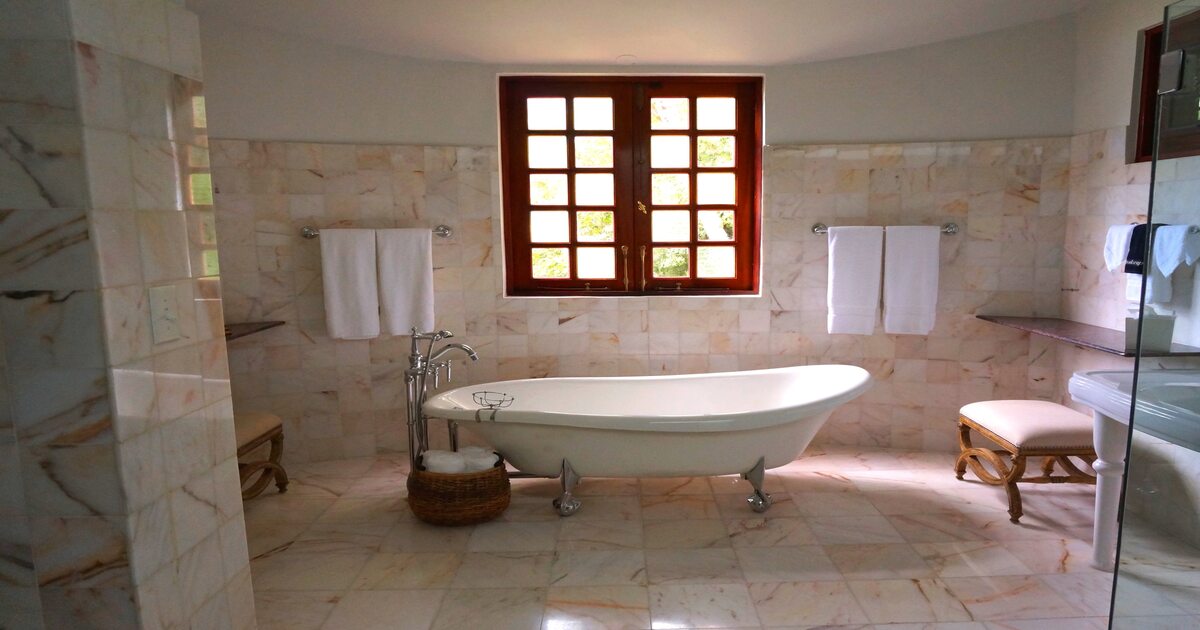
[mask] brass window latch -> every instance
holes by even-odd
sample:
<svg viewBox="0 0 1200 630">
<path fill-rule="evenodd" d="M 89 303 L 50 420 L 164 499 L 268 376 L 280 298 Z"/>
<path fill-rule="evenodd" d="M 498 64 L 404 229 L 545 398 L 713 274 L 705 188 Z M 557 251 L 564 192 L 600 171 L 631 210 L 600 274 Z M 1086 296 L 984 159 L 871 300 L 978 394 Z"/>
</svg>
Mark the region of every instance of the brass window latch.
<svg viewBox="0 0 1200 630">
<path fill-rule="evenodd" d="M 641 262 L 640 266 L 641 274 L 641 290 L 645 292 L 646 286 L 645 268 L 646 246 L 641 244 L 640 249 L 640 256 Z"/>
<path fill-rule="evenodd" d="M 624 288 L 625 291 L 629 291 L 629 281 L 628 258 L 628 246 L 622 244 L 621 249 L 623 260 L 623 266 Z"/>
</svg>

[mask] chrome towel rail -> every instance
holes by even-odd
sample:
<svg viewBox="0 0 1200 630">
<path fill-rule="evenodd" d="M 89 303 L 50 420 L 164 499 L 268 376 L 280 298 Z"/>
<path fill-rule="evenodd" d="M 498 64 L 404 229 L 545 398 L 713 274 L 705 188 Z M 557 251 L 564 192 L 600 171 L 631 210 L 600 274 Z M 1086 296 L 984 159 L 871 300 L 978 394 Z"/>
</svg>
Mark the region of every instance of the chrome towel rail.
<svg viewBox="0 0 1200 630">
<path fill-rule="evenodd" d="M 959 226 L 953 222 L 949 222 L 941 225 L 941 233 L 948 235 L 955 235 L 959 233 Z M 811 229 L 812 233 L 820 235 L 828 234 L 829 227 L 825 223 L 814 223 Z"/>
<path fill-rule="evenodd" d="M 432 228 L 433 235 L 443 238 L 448 238 L 453 236 L 453 229 L 444 224 L 440 224 Z M 303 226 L 300 231 L 300 235 L 306 239 L 311 239 L 318 238 L 320 233 L 318 229 L 311 226 Z"/>
</svg>

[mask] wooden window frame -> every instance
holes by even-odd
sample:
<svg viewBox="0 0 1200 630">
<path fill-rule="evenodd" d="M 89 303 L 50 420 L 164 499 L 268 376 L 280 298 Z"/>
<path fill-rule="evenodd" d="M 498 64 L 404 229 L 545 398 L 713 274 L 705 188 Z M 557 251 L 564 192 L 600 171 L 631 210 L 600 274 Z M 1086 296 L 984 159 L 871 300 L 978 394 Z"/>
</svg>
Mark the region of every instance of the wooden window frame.
<svg viewBox="0 0 1200 630">
<path fill-rule="evenodd" d="M 1144 162 L 1153 160 L 1156 148 L 1158 159 L 1172 159 L 1200 155 L 1200 125 L 1173 128 L 1168 126 L 1165 119 L 1169 118 L 1175 104 L 1171 102 L 1171 97 L 1161 98 L 1158 94 L 1158 87 L 1161 53 L 1182 49 L 1194 50 L 1200 46 L 1200 10 L 1171 19 L 1170 41 L 1166 41 L 1168 35 L 1162 23 L 1144 29 L 1141 34 L 1141 47 L 1142 53 L 1141 78 L 1138 88 L 1138 111 L 1136 121 L 1136 135 L 1133 158 L 1135 162 Z M 1193 99 L 1188 106 L 1189 114 L 1197 108 Z M 1188 94 L 1194 99 L 1197 93 L 1193 88 Z M 1155 148 L 1155 141 L 1161 145 Z"/>
<path fill-rule="evenodd" d="M 1134 162 L 1147 162 L 1152 160 L 1155 131 L 1157 99 L 1157 88 L 1164 31 L 1164 27 L 1161 23 L 1141 31 L 1142 64 L 1138 98 L 1138 115 L 1136 123 L 1137 130 L 1134 154 Z"/>
<path fill-rule="evenodd" d="M 510 296 L 605 296 L 758 295 L 761 279 L 763 105 L 762 76 L 500 76 L 499 85 L 501 173 L 504 201 L 504 238 L 506 294 Z M 533 279 L 531 261 L 529 174 L 526 145 L 529 135 L 611 135 L 614 139 L 614 165 L 612 169 L 586 169 L 579 172 L 613 172 L 616 186 L 614 216 L 616 276 L 613 280 Z M 693 165 L 688 168 L 653 170 L 690 173 L 690 243 L 690 278 L 653 278 L 650 214 L 639 211 L 639 201 L 652 210 L 650 195 L 650 98 L 689 97 L 691 129 L 671 131 L 669 135 L 687 135 L 691 140 Z M 614 127 L 613 131 L 573 131 L 569 105 L 566 131 L 527 131 L 525 99 L 538 96 L 565 97 L 608 96 L 614 99 Z M 713 241 L 714 246 L 735 245 L 735 278 L 695 278 L 698 245 L 696 211 L 708 209 L 734 209 L 734 241 Z M 736 131 L 695 130 L 695 98 L 733 96 L 738 99 Z M 735 205 L 701 206 L 696 203 L 697 172 L 735 172 L 738 178 Z M 698 168 L 695 164 L 696 137 L 700 135 L 735 135 L 735 166 L 731 168 Z M 572 278 L 575 274 L 574 248 L 579 246 L 575 229 L 574 202 L 572 184 L 568 200 L 570 241 Z M 567 169 L 536 169 L 575 177 L 574 152 L 568 148 Z"/>
</svg>

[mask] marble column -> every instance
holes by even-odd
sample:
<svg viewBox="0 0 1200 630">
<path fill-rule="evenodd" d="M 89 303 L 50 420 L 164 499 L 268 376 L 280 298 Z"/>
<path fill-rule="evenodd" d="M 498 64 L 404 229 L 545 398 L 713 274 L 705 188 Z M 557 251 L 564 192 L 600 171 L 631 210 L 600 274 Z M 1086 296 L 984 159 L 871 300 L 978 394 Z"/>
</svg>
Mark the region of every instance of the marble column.
<svg viewBox="0 0 1200 630">
<path fill-rule="evenodd" d="M 0 343 L 0 628 L 254 627 L 254 613 L 237 476 L 211 198 L 196 16 L 168 0 L 0 0 Z"/>
</svg>

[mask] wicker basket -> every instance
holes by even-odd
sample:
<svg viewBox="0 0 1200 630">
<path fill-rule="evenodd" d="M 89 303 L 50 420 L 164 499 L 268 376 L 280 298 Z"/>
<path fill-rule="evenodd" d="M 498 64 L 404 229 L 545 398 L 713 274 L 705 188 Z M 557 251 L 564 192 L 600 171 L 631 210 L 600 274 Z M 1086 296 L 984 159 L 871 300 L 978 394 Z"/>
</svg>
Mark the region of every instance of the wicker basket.
<svg viewBox="0 0 1200 630">
<path fill-rule="evenodd" d="M 411 471 L 407 481 L 409 507 L 418 519 L 432 524 L 453 526 L 475 524 L 491 520 L 503 513 L 510 503 L 511 489 L 506 469 L 502 460 L 494 467 L 484 471 L 468 473 L 439 473 L 420 470 Z"/>
</svg>

